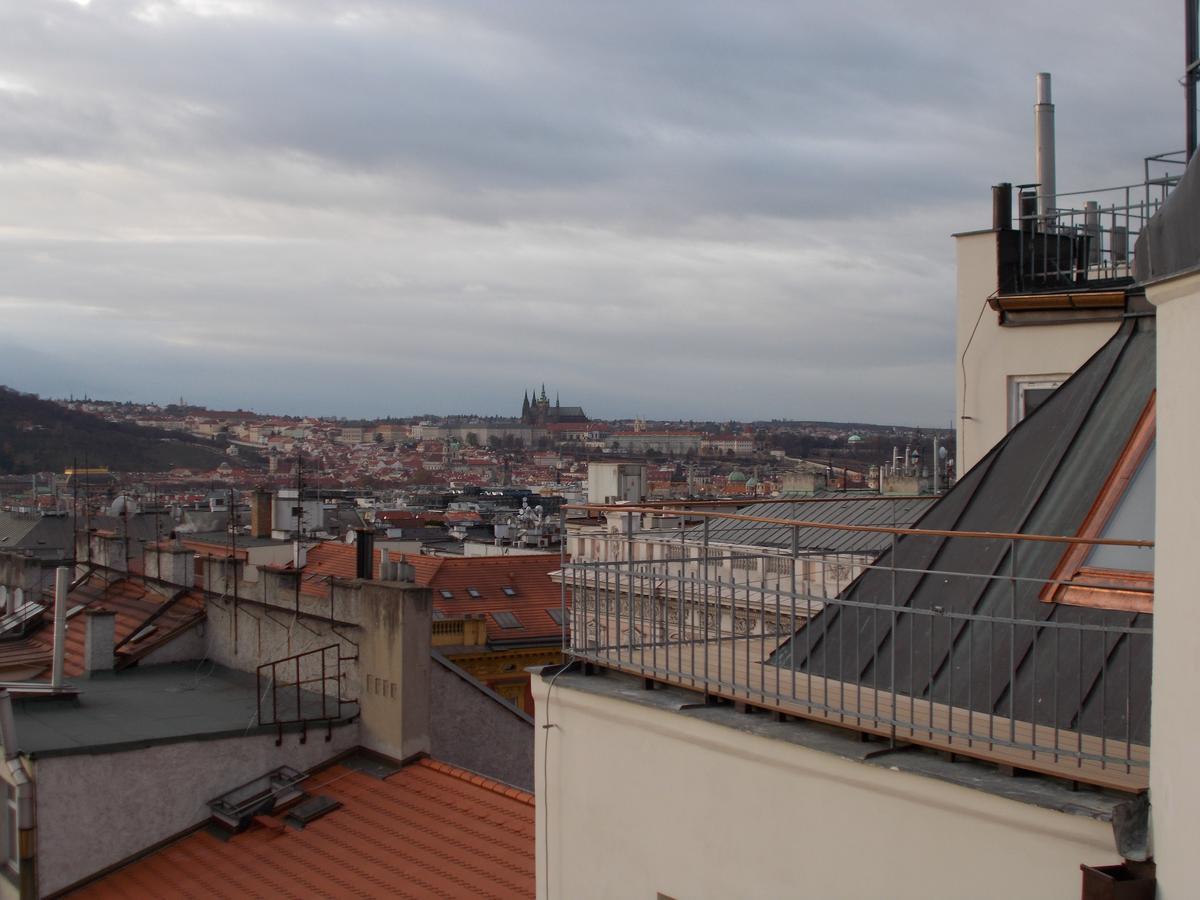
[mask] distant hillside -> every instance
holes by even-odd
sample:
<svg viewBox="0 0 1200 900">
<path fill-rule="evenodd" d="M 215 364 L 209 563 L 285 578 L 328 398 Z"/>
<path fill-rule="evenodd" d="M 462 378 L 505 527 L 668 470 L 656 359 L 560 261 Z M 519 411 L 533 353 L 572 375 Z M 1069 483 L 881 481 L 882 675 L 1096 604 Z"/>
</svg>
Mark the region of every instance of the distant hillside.
<svg viewBox="0 0 1200 900">
<path fill-rule="evenodd" d="M 74 465 L 106 466 L 113 471 L 164 471 L 177 467 L 209 471 L 227 459 L 222 448 L 210 442 L 187 435 L 122 423 L 112 423 L 92 415 L 67 409 L 57 404 L 0 385 L 0 474 L 26 474 L 42 471 L 61 471 Z M 238 465 L 253 465 L 262 459 L 251 453 L 249 460 L 243 449 Z"/>
</svg>

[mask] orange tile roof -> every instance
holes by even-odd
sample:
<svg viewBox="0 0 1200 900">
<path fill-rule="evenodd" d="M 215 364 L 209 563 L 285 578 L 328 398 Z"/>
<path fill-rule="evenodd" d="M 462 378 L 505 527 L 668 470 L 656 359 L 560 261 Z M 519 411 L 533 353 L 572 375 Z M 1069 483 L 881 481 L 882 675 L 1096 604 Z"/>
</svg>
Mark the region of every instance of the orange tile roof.
<svg viewBox="0 0 1200 900">
<path fill-rule="evenodd" d="M 110 583 L 94 574 L 69 594 L 66 610 L 82 605 L 92 608 L 102 607 L 116 613 L 114 646 L 141 629 L 149 618 L 160 611 L 169 598 L 152 590 L 139 581 L 125 578 Z M 117 652 L 117 667 L 128 665 L 177 634 L 186 630 L 205 616 L 205 606 L 202 594 L 193 590 L 154 620 L 155 631 L 135 644 L 127 644 Z M 78 677 L 84 673 L 84 653 L 86 634 L 86 616 L 78 613 L 67 620 L 64 660 L 64 672 L 67 677 Z M 53 598 L 46 598 L 48 608 L 45 617 L 45 624 L 21 643 L 31 649 L 40 648 L 44 656 L 44 666 L 48 670 L 53 644 Z M 17 667 L 23 661 L 6 656 L 0 659 L 0 668 Z"/>
<path fill-rule="evenodd" d="M 339 764 L 322 770 L 301 785 L 309 794 L 326 796 L 344 804 L 298 831 L 287 825 L 281 829 L 258 824 L 224 842 L 201 829 L 82 888 L 70 896 L 100 900 L 135 896 L 274 897 L 534 897 L 535 883 L 533 796 L 434 760 L 421 760 L 382 780 Z"/>
<path fill-rule="evenodd" d="M 503 556 L 463 557 L 440 557 L 409 555 L 392 557 L 414 566 L 417 584 L 432 588 L 435 611 L 448 618 L 460 618 L 468 614 L 484 614 L 489 641 L 509 643 L 549 643 L 561 638 L 562 629 L 547 611 L 561 609 L 561 588 L 549 575 L 562 565 L 557 552 Z M 356 547 L 338 542 L 325 542 L 309 549 L 302 589 L 308 595 L 324 597 L 328 595 L 328 577 L 355 578 Z M 521 626 L 504 629 L 494 617 L 495 613 L 512 612 Z M 378 578 L 380 556 L 375 553 L 374 574 Z M 506 586 L 516 591 L 511 597 L 503 592 Z M 447 599 L 440 594 L 444 589 L 454 595 Z M 474 588 L 480 596 L 472 597 L 467 588 Z"/>
</svg>

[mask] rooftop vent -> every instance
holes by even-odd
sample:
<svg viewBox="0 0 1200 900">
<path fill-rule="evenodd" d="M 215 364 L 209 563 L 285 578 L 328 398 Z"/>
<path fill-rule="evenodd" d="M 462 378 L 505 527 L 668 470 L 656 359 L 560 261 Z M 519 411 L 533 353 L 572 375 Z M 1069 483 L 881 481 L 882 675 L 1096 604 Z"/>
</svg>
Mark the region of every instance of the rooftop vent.
<svg viewBox="0 0 1200 900">
<path fill-rule="evenodd" d="M 42 616 L 46 610 L 45 605 L 33 602 L 28 602 L 19 607 L 12 613 L 0 618 L 0 640 L 16 639 L 26 635 L 40 624 Z"/>
<path fill-rule="evenodd" d="M 301 830 L 308 824 L 341 807 L 342 803 L 329 797 L 317 795 L 304 800 L 294 806 L 286 817 L 284 821 Z"/>
<path fill-rule="evenodd" d="M 235 833 L 245 830 L 257 815 L 268 815 L 306 796 L 304 791 L 297 785 L 308 776 L 292 768 L 283 766 L 240 786 L 213 800 L 208 804 L 214 820 Z"/>
</svg>

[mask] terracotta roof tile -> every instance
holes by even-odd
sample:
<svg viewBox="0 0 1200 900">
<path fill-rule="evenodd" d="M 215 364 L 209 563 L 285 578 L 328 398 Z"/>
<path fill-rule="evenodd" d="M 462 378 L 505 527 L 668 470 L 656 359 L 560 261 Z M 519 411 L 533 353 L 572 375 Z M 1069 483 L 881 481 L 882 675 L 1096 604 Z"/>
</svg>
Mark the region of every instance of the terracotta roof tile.
<svg viewBox="0 0 1200 900">
<path fill-rule="evenodd" d="M 94 574 L 69 594 L 67 605 L 68 612 L 79 605 L 94 608 L 102 606 L 116 613 L 114 646 L 139 631 L 150 617 L 159 611 L 170 598 L 151 589 L 137 579 L 124 578 L 110 583 Z M 204 599 L 199 592 L 193 591 L 182 598 L 154 621 L 155 631 L 135 644 L 127 644 L 117 652 L 118 666 L 130 663 L 177 634 L 191 627 L 204 617 Z M 67 620 L 64 660 L 64 672 L 67 677 L 78 677 L 84 673 L 84 648 L 86 636 L 86 617 L 78 613 Z M 47 609 L 42 627 L 27 638 L 29 648 L 40 647 L 45 655 L 44 665 L 48 670 L 53 644 L 53 599 L 47 596 Z"/>
<path fill-rule="evenodd" d="M 561 638 L 562 628 L 546 610 L 561 608 L 561 587 L 549 576 L 562 565 L 557 552 L 506 556 L 458 557 L 439 557 L 408 555 L 392 557 L 414 566 L 416 583 L 433 589 L 434 610 L 447 618 L 459 618 L 469 615 L 484 615 L 489 641 L 509 643 L 532 642 L 546 643 Z M 355 546 L 336 542 L 326 542 L 315 546 L 308 551 L 302 590 L 307 594 L 324 597 L 328 591 L 328 577 L 351 578 L 355 576 Z M 494 615 L 511 612 L 519 623 L 518 627 L 504 628 Z M 373 572 L 378 577 L 379 561 L 377 553 Z M 513 590 L 511 597 L 504 592 L 505 587 Z M 443 598 L 441 591 L 448 591 L 452 596 Z M 468 592 L 472 587 L 478 594 L 477 598 Z"/>
<path fill-rule="evenodd" d="M 381 780 L 337 764 L 318 773 L 302 785 L 310 794 L 327 796 L 343 805 L 298 831 L 287 825 L 283 830 L 257 825 L 223 843 L 206 831 L 197 831 L 82 888 L 71 896 L 86 898 L 121 898 L 133 896 L 276 897 L 340 897 L 351 896 L 448 897 L 485 896 L 510 898 L 534 896 L 534 811 L 530 795 L 433 760 L 423 760 Z"/>
</svg>

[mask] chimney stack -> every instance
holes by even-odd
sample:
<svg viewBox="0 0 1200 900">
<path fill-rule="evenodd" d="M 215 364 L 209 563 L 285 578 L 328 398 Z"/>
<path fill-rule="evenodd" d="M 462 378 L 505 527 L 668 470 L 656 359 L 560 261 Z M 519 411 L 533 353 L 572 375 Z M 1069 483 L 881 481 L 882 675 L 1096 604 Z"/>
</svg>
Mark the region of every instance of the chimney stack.
<svg viewBox="0 0 1200 900">
<path fill-rule="evenodd" d="M 86 622 L 86 631 L 84 653 L 84 668 L 89 674 L 97 672 L 112 671 L 114 667 L 115 625 L 116 613 L 103 607 L 85 610 Z"/>
<path fill-rule="evenodd" d="M 1037 190 L 1037 213 L 1043 228 L 1050 224 L 1054 216 L 1056 187 L 1055 180 L 1055 115 L 1051 92 L 1051 74 L 1042 72 L 1036 75 L 1035 136 L 1035 177 L 1039 186 Z"/>
<path fill-rule="evenodd" d="M 52 668 L 51 685 L 54 690 L 60 689 L 63 684 L 65 653 L 66 621 L 66 607 L 68 600 L 71 570 L 67 567 L 58 567 L 55 574 L 55 598 L 53 632 Z"/>
<path fill-rule="evenodd" d="M 273 498 L 271 492 L 265 488 L 260 487 L 253 492 L 251 499 L 251 533 L 254 538 L 270 538 L 273 528 Z"/>
<path fill-rule="evenodd" d="M 355 543 L 356 551 L 356 578 L 367 580 L 372 580 L 374 576 L 374 549 L 375 535 L 373 530 L 365 528 L 355 529 L 356 537 Z"/>
</svg>

